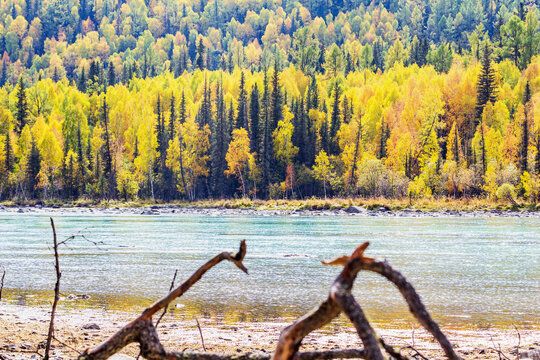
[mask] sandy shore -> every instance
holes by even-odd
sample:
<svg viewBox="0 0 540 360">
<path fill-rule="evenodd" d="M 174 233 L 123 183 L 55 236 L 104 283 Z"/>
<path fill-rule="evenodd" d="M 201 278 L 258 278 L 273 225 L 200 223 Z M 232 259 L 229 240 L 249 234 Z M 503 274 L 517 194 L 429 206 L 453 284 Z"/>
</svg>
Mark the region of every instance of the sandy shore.
<svg viewBox="0 0 540 360">
<path fill-rule="evenodd" d="M 60 307 L 57 315 L 55 336 L 64 343 L 55 342 L 52 359 L 75 359 L 77 354 L 100 343 L 137 315 L 133 313 L 104 311 L 99 309 L 65 310 Z M 0 304 L 0 358 L 5 360 L 20 359 L 37 359 L 41 357 L 35 351 L 42 353 L 48 326 L 49 308 L 33 307 L 5 304 Z M 278 320 L 267 322 L 225 323 L 218 320 L 199 319 L 207 351 L 212 352 L 230 353 L 259 351 L 272 352 L 280 332 L 290 321 Z M 500 349 L 510 358 L 516 358 L 518 343 L 520 352 L 540 349 L 540 331 L 536 329 L 519 329 L 519 339 L 516 329 L 501 329 L 492 328 L 463 330 L 443 329 L 455 346 L 459 354 L 466 359 L 499 359 L 499 354 L 494 348 Z M 166 316 L 158 328 L 161 340 L 167 348 L 177 350 L 190 349 L 202 352 L 201 338 L 194 319 L 169 318 Z M 397 347 L 412 345 L 423 354 L 435 359 L 444 357 L 438 346 L 425 331 L 416 325 L 413 334 L 413 329 L 394 329 L 389 326 L 377 329 L 380 335 L 389 343 Z M 311 334 L 305 340 L 302 349 L 324 349 L 361 347 L 361 343 L 351 326 L 335 324 Z M 131 345 L 121 352 L 127 355 L 136 356 L 138 352 L 137 345 Z"/>
</svg>

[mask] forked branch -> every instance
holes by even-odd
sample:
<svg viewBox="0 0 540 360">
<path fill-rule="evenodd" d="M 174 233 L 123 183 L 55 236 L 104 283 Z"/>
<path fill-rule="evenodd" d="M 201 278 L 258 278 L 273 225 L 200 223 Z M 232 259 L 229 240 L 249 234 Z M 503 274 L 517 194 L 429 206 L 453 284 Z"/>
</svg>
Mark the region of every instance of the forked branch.
<svg viewBox="0 0 540 360">
<path fill-rule="evenodd" d="M 159 340 L 156 330 L 152 321 L 152 316 L 169 305 L 172 301 L 181 296 L 205 274 L 210 269 L 224 260 L 230 261 L 247 274 L 249 272 L 243 264 L 243 260 L 246 253 L 246 242 L 242 241 L 238 252 L 234 254 L 227 252 L 223 252 L 217 255 L 199 268 L 195 272 L 191 277 L 163 298 L 144 310 L 142 314 L 136 319 L 125 326 L 107 340 L 94 349 L 85 351 L 78 359 L 96 360 L 106 359 L 114 354 L 129 344 L 135 342 L 140 343 L 141 355 L 147 359 L 176 359 L 178 354 L 166 352 Z"/>
<path fill-rule="evenodd" d="M 375 272 L 385 277 L 397 287 L 409 305 L 409 310 L 428 331 L 432 334 L 442 347 L 447 357 L 452 360 L 461 360 L 455 352 L 451 344 L 439 327 L 437 323 L 432 319 L 414 288 L 401 273 L 394 269 L 384 260 L 380 260 L 364 257 L 364 253 L 370 242 L 366 242 L 358 247 L 351 256 L 343 256 L 328 262 L 322 262 L 326 265 L 344 265 L 343 269 L 332 285 L 328 297 L 319 307 L 298 320 L 283 330 L 280 336 L 276 350 L 273 356 L 273 360 L 289 360 L 293 359 L 300 346 L 303 339 L 309 333 L 322 327 L 334 319 L 343 311 L 354 325 L 364 345 L 367 359 L 383 359 L 381 348 L 391 356 L 396 357 L 397 353 L 378 338 L 365 316 L 360 306 L 356 301 L 351 293 L 352 287 L 359 271 L 366 270 Z"/>
</svg>

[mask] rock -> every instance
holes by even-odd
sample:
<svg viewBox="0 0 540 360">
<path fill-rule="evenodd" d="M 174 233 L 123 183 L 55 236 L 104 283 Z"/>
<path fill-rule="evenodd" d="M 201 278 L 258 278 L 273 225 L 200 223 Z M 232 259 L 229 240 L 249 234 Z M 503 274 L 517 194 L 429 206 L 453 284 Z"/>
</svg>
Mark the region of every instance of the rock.
<svg viewBox="0 0 540 360">
<path fill-rule="evenodd" d="M 17 212 L 20 213 L 24 213 L 24 210 L 21 208 L 19 208 Z"/>
<path fill-rule="evenodd" d="M 520 353 L 520 359 L 533 360 L 540 360 L 540 349 L 533 349 L 535 350 L 531 350 Z"/>
<path fill-rule="evenodd" d="M 380 212 L 387 212 L 391 211 L 389 207 L 385 206 L 382 206 L 380 207 L 375 211 Z"/>
<path fill-rule="evenodd" d="M 82 327 L 82 329 L 91 330 L 99 330 L 101 329 L 100 326 L 94 323 L 87 323 L 89 324 L 84 324 Z"/>
<path fill-rule="evenodd" d="M 351 206 L 343 210 L 347 213 L 362 213 L 366 211 L 364 208 L 356 206 Z"/>
</svg>

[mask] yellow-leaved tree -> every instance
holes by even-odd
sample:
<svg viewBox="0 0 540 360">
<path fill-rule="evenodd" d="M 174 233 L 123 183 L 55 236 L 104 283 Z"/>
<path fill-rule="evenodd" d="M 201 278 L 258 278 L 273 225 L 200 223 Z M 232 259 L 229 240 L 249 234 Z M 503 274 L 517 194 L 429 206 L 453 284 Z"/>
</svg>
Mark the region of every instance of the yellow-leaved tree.
<svg viewBox="0 0 540 360">
<path fill-rule="evenodd" d="M 185 122 L 178 127 L 178 137 L 170 141 L 169 146 L 166 163 L 173 171 L 177 175 L 179 191 L 187 196 L 190 201 L 195 200 L 196 190 L 196 186 L 200 178 L 208 176 L 209 171 L 208 164 L 209 157 L 208 153 L 209 145 L 210 130 L 208 124 L 201 128 L 191 117 L 187 117 Z"/>
<path fill-rule="evenodd" d="M 234 129 L 232 134 L 233 138 L 230 144 L 225 158 L 227 162 L 228 167 L 225 171 L 226 176 L 235 175 L 241 182 L 243 197 L 246 197 L 247 173 L 250 169 L 249 165 L 251 160 L 254 156 L 250 151 L 250 140 L 247 131 L 243 128 L 237 128 L 239 129 Z"/>
<path fill-rule="evenodd" d="M 313 167 L 314 177 L 318 180 L 323 182 L 324 195 L 326 200 L 327 194 L 326 185 L 333 175 L 332 168 L 328 156 L 324 150 L 321 150 L 315 159 L 315 163 Z"/>
<path fill-rule="evenodd" d="M 287 106 L 284 106 L 284 119 L 278 122 L 278 126 L 273 133 L 274 150 L 275 158 L 287 168 L 285 184 L 289 186 L 286 187 L 291 190 L 291 195 L 294 196 L 293 185 L 294 182 L 292 178 L 294 174 L 292 170 L 292 159 L 297 155 L 299 148 L 295 146 L 292 141 L 292 136 L 295 128 L 291 122 L 293 115 L 289 110 Z"/>
</svg>

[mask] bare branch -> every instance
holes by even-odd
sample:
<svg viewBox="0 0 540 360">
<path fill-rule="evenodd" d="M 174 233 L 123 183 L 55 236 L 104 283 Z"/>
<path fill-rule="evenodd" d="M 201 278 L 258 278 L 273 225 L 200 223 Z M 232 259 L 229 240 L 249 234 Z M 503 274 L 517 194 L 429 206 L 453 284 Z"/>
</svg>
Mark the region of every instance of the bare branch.
<svg viewBox="0 0 540 360">
<path fill-rule="evenodd" d="M 49 354 L 54 331 L 54 323 L 56 308 L 59 300 L 60 284 L 61 275 L 60 268 L 59 259 L 57 238 L 56 231 L 53 219 L 51 216 L 50 220 L 53 233 L 53 245 L 55 260 L 56 281 L 55 285 L 54 294 L 54 299 L 52 307 L 49 327 L 44 355 L 43 360 L 49 360 Z"/>
<path fill-rule="evenodd" d="M 199 322 L 197 318 L 195 318 L 198 329 L 200 334 L 203 350 L 205 351 L 207 350 L 205 346 L 204 339 L 201 328 Z"/>
<path fill-rule="evenodd" d="M 144 310 L 142 314 L 136 319 L 125 326 L 107 340 L 94 349 L 85 351 L 78 359 L 95 360 L 106 359 L 127 345 L 133 342 L 138 342 L 140 346 L 141 355 L 147 359 L 174 359 L 176 355 L 166 352 L 160 342 L 155 328 L 152 322 L 152 316 L 162 309 L 165 309 L 172 301 L 181 296 L 205 274 L 210 269 L 224 260 L 228 260 L 235 264 L 238 268 L 247 273 L 249 272 L 242 263 L 246 253 L 246 245 L 245 240 L 241 241 L 238 253 L 234 254 L 227 252 L 223 252 L 217 255 L 199 268 L 195 272 L 191 277 L 163 298 Z"/>
<path fill-rule="evenodd" d="M 409 305 L 409 309 L 418 320 L 435 338 L 444 350 L 447 357 L 452 360 L 460 360 L 459 356 L 455 353 L 452 346 L 437 324 L 430 316 L 414 288 L 401 273 L 391 267 L 386 261 L 365 257 L 364 253 L 370 242 L 366 242 L 358 247 L 351 256 L 343 256 L 329 262 L 323 263 L 329 265 L 344 265 L 343 269 L 332 285 L 328 299 L 317 309 L 301 318 L 283 330 L 280 336 L 273 360 L 291 360 L 300 347 L 302 339 L 308 334 L 333 320 L 343 310 L 356 327 L 358 333 L 364 344 L 367 355 L 370 359 L 382 359 L 382 354 L 374 331 L 365 317 L 360 307 L 350 292 L 359 270 L 367 270 L 375 272 L 385 277 L 397 287 Z M 395 349 L 386 347 L 383 341 L 381 346 L 394 357 Z"/>
<path fill-rule="evenodd" d="M 166 313 L 168 309 L 168 304 L 164 309 L 161 315 L 156 322 L 155 327 L 157 328 L 160 322 Z M 173 290 L 174 286 L 178 271 L 178 269 L 176 269 L 170 286 L 169 292 L 171 292 Z"/>
<path fill-rule="evenodd" d="M 433 320 L 424 305 L 411 283 L 398 271 L 394 269 L 384 260 L 375 260 L 372 262 L 365 262 L 360 258 L 352 260 L 347 264 L 350 270 L 350 276 L 355 275 L 361 270 L 366 270 L 378 273 L 386 278 L 396 286 L 408 304 L 410 311 L 424 328 L 430 332 L 439 343 L 444 351 L 447 357 L 452 360 L 457 360 L 461 358 L 453 351 L 453 346 L 441 330 L 437 323 Z M 344 271 L 348 268 L 346 267 Z"/>
</svg>

